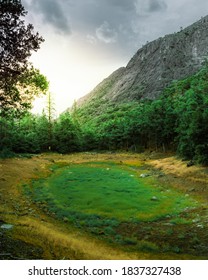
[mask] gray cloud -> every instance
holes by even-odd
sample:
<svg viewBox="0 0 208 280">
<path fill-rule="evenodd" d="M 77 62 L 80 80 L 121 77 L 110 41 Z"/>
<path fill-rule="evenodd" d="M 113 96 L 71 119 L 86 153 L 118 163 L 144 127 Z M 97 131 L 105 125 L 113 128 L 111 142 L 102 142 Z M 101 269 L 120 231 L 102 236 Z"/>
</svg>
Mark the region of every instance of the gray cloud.
<svg viewBox="0 0 208 280">
<path fill-rule="evenodd" d="M 155 12 L 162 11 L 166 10 L 167 6 L 167 4 L 162 0 L 149 0 L 148 3 L 148 11 L 151 12 Z"/>
<path fill-rule="evenodd" d="M 141 16 L 143 15 L 148 16 L 156 12 L 162 12 L 166 11 L 167 7 L 167 5 L 165 1 L 163 0 L 136 0 L 135 2 L 135 6 L 138 14 Z"/>
<path fill-rule="evenodd" d="M 107 48 L 113 47 L 115 48 L 122 45 L 124 50 L 126 48 L 126 44 L 129 40 L 129 36 L 134 33 L 131 26 L 131 19 L 136 17 L 138 18 L 135 5 L 136 0 L 104 0 L 100 1 L 96 0 L 87 0 L 83 1 L 79 0 L 76 0 L 76 4 L 71 9 L 70 16 L 71 14 L 72 27 L 73 33 L 75 30 L 75 28 L 79 26 L 79 31 L 84 34 L 88 41 L 94 44 L 96 38 L 98 43 L 105 43 Z"/>
<path fill-rule="evenodd" d="M 66 33 L 70 34 L 71 30 L 68 17 L 67 17 L 65 12 L 63 8 L 62 8 L 61 1 L 54 0 L 34 0 L 36 1 L 25 0 L 26 6 L 28 9 L 33 11 L 42 18 L 43 22 L 52 26 L 58 31 L 62 33 Z M 66 1 L 62 1 L 65 4 Z"/>
<path fill-rule="evenodd" d="M 64 34 L 70 34 L 71 31 L 87 43 L 98 48 L 102 44 L 105 50 L 117 53 L 121 55 L 130 56 L 140 47 L 148 41 L 150 41 L 166 34 L 179 30 L 181 26 L 185 27 L 198 19 L 208 11 L 208 2 L 201 0 L 22 0 L 27 6 L 29 13 L 33 13 L 34 17 L 40 15 L 43 21 L 51 26 L 56 30 Z"/>
<path fill-rule="evenodd" d="M 101 26 L 96 29 L 96 35 L 99 40 L 105 43 L 115 43 L 117 38 L 117 33 L 114 29 L 110 27 L 110 24 L 106 21 L 104 21 L 104 22 Z"/>
<path fill-rule="evenodd" d="M 129 1 L 123 0 L 105 0 L 102 2 L 106 4 L 105 5 L 113 6 L 117 8 L 123 9 L 125 11 L 131 11 L 135 9 L 135 4 L 136 0 L 127 0 Z"/>
</svg>

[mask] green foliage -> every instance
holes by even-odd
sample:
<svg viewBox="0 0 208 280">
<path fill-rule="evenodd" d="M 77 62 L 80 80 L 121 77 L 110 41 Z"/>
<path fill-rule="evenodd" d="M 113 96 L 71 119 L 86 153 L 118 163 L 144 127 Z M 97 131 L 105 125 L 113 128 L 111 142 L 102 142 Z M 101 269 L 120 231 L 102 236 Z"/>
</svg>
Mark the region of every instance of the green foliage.
<svg viewBox="0 0 208 280">
<path fill-rule="evenodd" d="M 197 163 L 208 164 L 207 157 L 208 133 L 207 121 L 208 123 L 208 112 L 207 108 L 208 102 L 208 94 L 207 96 L 208 88 L 208 68 L 205 67 L 195 75 L 184 80 L 174 84 L 167 90 L 168 94 L 172 97 L 171 101 L 173 105 L 176 116 L 176 124 L 174 128 L 176 133 L 175 141 L 177 144 L 177 150 L 180 155 L 187 159 L 194 159 Z"/>
<path fill-rule="evenodd" d="M 15 111 L 20 112 L 31 107 L 31 102 L 34 96 L 40 92 L 44 92 L 48 86 L 48 82 L 44 76 L 40 74 L 38 70 L 34 69 L 28 61 L 33 51 L 37 51 L 44 40 L 38 33 L 34 33 L 34 27 L 30 24 L 26 25 L 22 18 L 26 15 L 26 12 L 20 1 L 1 1 L 0 4 L 0 79 L 0 115 L 6 117 Z"/>
<path fill-rule="evenodd" d="M 53 149 L 58 152 L 63 153 L 68 153 L 80 150 L 82 145 L 81 132 L 81 131 L 78 124 L 74 123 L 72 119 L 70 114 L 68 112 L 63 114 L 59 117 L 59 118 L 54 124 L 54 129 L 53 134 L 54 140 L 53 145 Z"/>
<path fill-rule="evenodd" d="M 48 127 L 48 120 L 44 115 L 40 116 L 34 116 L 28 113 L 24 116 L 18 119 L 10 119 L 0 118 L 0 145 L 1 149 L 8 149 L 16 153 L 37 153 L 41 151 L 47 151 L 49 146 Z"/>
<path fill-rule="evenodd" d="M 13 131 L 13 119 L 12 119 L 9 121 L 5 119 L 0 117 L 0 150 L 7 149 L 5 150 L 10 150 L 12 149 Z"/>
<path fill-rule="evenodd" d="M 82 150 L 87 151 L 89 151 L 97 149 L 99 145 L 99 141 L 98 137 L 100 137 L 94 133 L 96 131 L 89 127 L 82 127 Z"/>
<path fill-rule="evenodd" d="M 0 150 L 0 158 L 3 159 L 15 157 L 13 156 L 15 155 L 10 149 L 6 148 L 2 148 L 4 149 Z"/>
<path fill-rule="evenodd" d="M 138 243 L 137 247 L 139 251 L 148 252 L 155 252 L 159 251 L 159 249 L 158 245 L 157 245 L 154 243 L 149 241 L 143 240 L 142 240 Z"/>
<path fill-rule="evenodd" d="M 44 115 L 36 117 L 29 114 L 25 114 L 17 118 L 15 112 L 10 111 L 9 117 L 0 119 L 0 145 L 2 149 L 6 148 L 14 152 L 40 152 L 51 150 L 62 153 L 67 153 L 79 151 L 100 150 L 125 150 L 135 152 L 143 151 L 145 148 L 165 151 L 166 149 L 176 151 L 182 157 L 188 160 L 192 159 L 196 162 L 204 165 L 208 165 L 208 81 L 208 66 L 205 65 L 197 74 L 180 81 L 173 82 L 171 86 L 165 89 L 159 98 L 155 100 L 146 100 L 138 102 L 119 103 L 115 103 L 94 97 L 88 103 L 81 107 L 73 106 L 72 114 L 65 113 L 55 120 Z M 44 79 L 40 78 L 41 87 L 45 87 Z"/>
<path fill-rule="evenodd" d="M 97 149 L 106 149 L 110 150 L 119 149 L 123 149 L 133 151 L 143 150 L 143 148 L 160 149 L 164 150 L 169 149 L 176 150 L 180 156 L 186 159 L 192 159 L 199 163 L 206 165 L 208 164 L 208 125 L 208 67 L 206 64 L 197 74 L 180 81 L 173 82 L 171 86 L 165 89 L 159 98 L 153 101 L 149 100 L 118 104 L 112 103 L 99 99 L 93 101 L 82 107 L 77 109 L 77 117 L 83 129 L 94 132 L 93 143 Z M 96 101 L 99 106 L 99 110 L 93 107 Z"/>
</svg>

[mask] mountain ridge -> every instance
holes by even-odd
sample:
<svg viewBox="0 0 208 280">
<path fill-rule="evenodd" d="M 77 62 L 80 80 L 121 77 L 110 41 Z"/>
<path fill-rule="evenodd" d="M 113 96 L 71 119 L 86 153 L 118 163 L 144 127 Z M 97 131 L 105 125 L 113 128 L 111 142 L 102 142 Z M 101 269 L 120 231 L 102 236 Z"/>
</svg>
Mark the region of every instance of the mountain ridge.
<svg viewBox="0 0 208 280">
<path fill-rule="evenodd" d="M 180 80 L 196 73 L 202 66 L 208 56 L 208 16 L 205 16 L 198 21 L 178 32 L 166 35 L 148 43 L 138 50 L 125 67 L 122 67 L 118 69 L 100 83 L 89 93 L 77 101 L 77 106 L 81 107 L 87 104 L 91 101 L 98 98 L 104 102 L 109 101 L 122 103 L 132 101 L 137 101 L 145 99 L 155 99 L 160 95 L 164 88 L 170 85 L 173 80 Z"/>
</svg>

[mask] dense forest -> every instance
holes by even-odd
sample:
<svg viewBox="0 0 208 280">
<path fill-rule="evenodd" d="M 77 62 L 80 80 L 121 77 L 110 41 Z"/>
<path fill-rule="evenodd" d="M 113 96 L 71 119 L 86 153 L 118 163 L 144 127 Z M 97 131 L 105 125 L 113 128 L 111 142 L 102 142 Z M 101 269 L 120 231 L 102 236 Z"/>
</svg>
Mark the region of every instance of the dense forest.
<svg viewBox="0 0 208 280">
<path fill-rule="evenodd" d="M 28 111 L 18 117 L 11 114 L 0 118 L 0 144 L 2 148 L 1 154 L 4 155 L 12 152 L 17 153 L 37 153 L 51 151 L 62 153 L 66 153 L 93 150 L 125 150 L 138 152 L 148 149 L 160 149 L 164 151 L 169 150 L 176 151 L 179 155 L 185 159 L 192 159 L 201 164 L 208 164 L 208 129 L 207 125 L 208 121 L 208 67 L 204 66 L 197 74 L 180 81 L 174 81 L 170 87 L 166 88 L 158 99 L 154 100 L 147 100 L 122 104 L 109 103 L 105 105 L 103 110 L 99 110 L 102 100 L 96 100 L 84 107 L 78 108 L 74 105 L 70 114 L 68 111 L 60 115 L 57 119 L 53 119 L 50 112 L 53 110 L 47 110 L 41 116 L 33 115 Z"/>
<path fill-rule="evenodd" d="M 1 58 L 0 75 L 0 100 L 1 104 L 0 115 L 0 153 L 1 157 L 11 156 L 15 153 L 38 153 L 51 151 L 63 153 L 94 150 L 123 150 L 139 152 L 149 149 L 165 151 L 169 150 L 177 152 L 182 158 L 193 160 L 204 165 L 208 164 L 208 74 L 208 66 L 204 65 L 198 73 L 180 81 L 174 81 L 171 86 L 167 87 L 156 100 L 144 100 L 136 102 L 123 103 L 103 102 L 102 98 L 94 99 L 89 103 L 80 107 L 74 105 L 70 112 L 65 112 L 57 118 L 53 118 L 53 104 L 49 101 L 42 115 L 34 115 L 30 112 L 33 100 L 40 92 L 46 94 L 49 84 L 46 78 L 27 61 L 32 52 L 38 50 L 43 39 L 38 33 L 34 33 L 33 27 L 30 23 L 27 27 L 22 19 L 26 13 L 22 5 L 7 1 L 1 3 L 1 20 L 0 25 L 2 26 L 0 60 Z"/>
</svg>

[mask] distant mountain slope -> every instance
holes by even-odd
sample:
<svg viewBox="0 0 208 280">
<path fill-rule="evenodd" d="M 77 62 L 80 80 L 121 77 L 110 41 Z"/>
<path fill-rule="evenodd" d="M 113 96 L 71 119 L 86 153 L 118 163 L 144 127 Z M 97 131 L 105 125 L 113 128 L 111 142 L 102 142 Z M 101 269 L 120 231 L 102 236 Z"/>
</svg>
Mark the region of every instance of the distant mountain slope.
<svg viewBox="0 0 208 280">
<path fill-rule="evenodd" d="M 120 68 L 103 81 L 91 92 L 82 98 L 77 103 L 78 107 L 88 105 L 94 100 L 98 99 L 103 102 L 126 102 L 144 99 L 154 99 L 159 96 L 162 90 L 174 80 L 182 79 L 197 72 L 201 67 L 208 56 L 208 15 L 197 22 L 179 32 L 158 39 L 152 42 L 148 43 L 137 52 L 129 62 L 126 67 Z"/>
<path fill-rule="evenodd" d="M 114 72 L 107 78 L 105 79 L 100 83 L 88 94 L 78 100 L 77 103 L 78 106 L 82 105 L 88 102 L 98 98 L 101 99 L 101 98 L 105 98 L 112 89 L 117 82 L 119 81 L 120 77 L 124 74 L 125 70 L 125 67 L 121 67 Z"/>
</svg>

